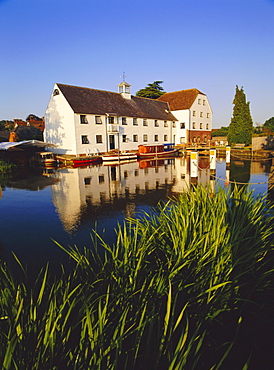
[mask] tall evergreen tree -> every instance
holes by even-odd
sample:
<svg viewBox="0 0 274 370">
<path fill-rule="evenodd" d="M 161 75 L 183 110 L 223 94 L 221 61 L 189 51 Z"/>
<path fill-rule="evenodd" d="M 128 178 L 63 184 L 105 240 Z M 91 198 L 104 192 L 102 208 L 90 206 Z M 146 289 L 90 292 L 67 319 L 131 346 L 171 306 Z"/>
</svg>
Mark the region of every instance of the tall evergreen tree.
<svg viewBox="0 0 274 370">
<path fill-rule="evenodd" d="M 228 131 L 228 143 L 231 145 L 237 143 L 245 144 L 250 145 L 252 141 L 253 123 L 251 115 L 249 106 L 250 102 L 246 102 L 246 97 L 242 86 L 240 90 L 236 85 L 236 90 L 233 102 L 234 106 L 233 111 L 233 116 L 232 116 Z"/>
</svg>

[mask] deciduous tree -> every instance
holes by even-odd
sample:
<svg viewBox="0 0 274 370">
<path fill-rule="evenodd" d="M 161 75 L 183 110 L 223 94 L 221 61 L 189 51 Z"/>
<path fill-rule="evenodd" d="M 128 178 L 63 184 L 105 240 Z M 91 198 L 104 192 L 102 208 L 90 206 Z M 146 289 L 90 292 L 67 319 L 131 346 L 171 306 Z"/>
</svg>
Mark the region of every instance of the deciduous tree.
<svg viewBox="0 0 274 370">
<path fill-rule="evenodd" d="M 274 133 L 274 117 L 271 118 L 265 121 L 264 125 L 263 123 L 263 128 L 266 129 L 267 129 L 272 133 Z"/>
</svg>

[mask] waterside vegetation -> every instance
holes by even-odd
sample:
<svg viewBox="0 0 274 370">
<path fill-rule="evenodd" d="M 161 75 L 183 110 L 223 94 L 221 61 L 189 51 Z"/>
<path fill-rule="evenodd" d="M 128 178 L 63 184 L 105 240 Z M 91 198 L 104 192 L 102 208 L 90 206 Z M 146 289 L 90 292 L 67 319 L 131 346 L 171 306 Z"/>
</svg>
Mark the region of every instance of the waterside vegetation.
<svg viewBox="0 0 274 370">
<path fill-rule="evenodd" d="M 0 160 L 0 174 L 9 173 L 13 171 L 16 167 L 13 163 L 10 163 L 3 160 Z"/>
<path fill-rule="evenodd" d="M 254 198 L 251 192 L 234 188 L 228 191 L 220 189 L 214 194 L 207 188 L 200 186 L 167 203 L 161 203 L 155 211 L 138 219 L 128 219 L 124 225 L 118 226 L 116 243 L 109 245 L 95 230 L 91 236 L 92 247 L 80 250 L 76 247 L 65 247 L 56 242 L 75 262 L 75 268 L 70 272 L 63 270 L 61 277 L 50 279 L 48 266 L 41 271 L 35 282 L 30 281 L 21 263 L 17 260 L 24 277 L 18 282 L 8 267 L 3 261 L 0 270 L 1 295 L 0 300 L 0 366 L 4 369 L 78 369 L 170 369 L 251 369 L 266 368 L 266 362 L 270 359 L 273 340 L 273 230 L 273 210 L 264 197 Z"/>
</svg>

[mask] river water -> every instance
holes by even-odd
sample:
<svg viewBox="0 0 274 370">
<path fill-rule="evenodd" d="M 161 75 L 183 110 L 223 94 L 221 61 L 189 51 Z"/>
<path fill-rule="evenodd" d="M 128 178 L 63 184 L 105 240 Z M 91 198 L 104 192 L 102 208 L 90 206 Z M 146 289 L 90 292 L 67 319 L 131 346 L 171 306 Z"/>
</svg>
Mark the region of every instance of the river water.
<svg viewBox="0 0 274 370">
<path fill-rule="evenodd" d="M 127 217 L 140 217 L 144 212 L 148 212 L 161 200 L 165 200 L 187 189 L 194 182 L 190 177 L 190 158 L 179 157 L 171 159 L 125 163 L 118 166 L 105 165 L 42 171 L 22 169 L 10 178 L 0 178 L 0 258 L 7 260 L 13 265 L 12 251 L 30 271 L 38 271 L 49 260 L 52 270 L 59 269 L 60 263 L 66 264 L 68 259 L 65 253 L 57 246 L 56 242 L 66 246 L 75 244 L 80 248 L 92 246 L 90 235 L 95 228 L 109 243 L 114 241 L 117 222 L 122 222 Z M 225 159 L 218 158 L 215 177 L 210 176 L 209 163 L 209 158 L 200 156 L 197 183 L 210 184 L 213 192 L 218 184 L 223 187 L 227 186 L 228 181 L 236 181 L 240 183 L 249 183 L 255 194 L 267 194 L 270 199 L 274 194 L 269 190 L 273 175 L 273 168 L 268 161 L 254 161 L 237 159 L 231 162 L 229 169 L 226 165 Z"/>
</svg>

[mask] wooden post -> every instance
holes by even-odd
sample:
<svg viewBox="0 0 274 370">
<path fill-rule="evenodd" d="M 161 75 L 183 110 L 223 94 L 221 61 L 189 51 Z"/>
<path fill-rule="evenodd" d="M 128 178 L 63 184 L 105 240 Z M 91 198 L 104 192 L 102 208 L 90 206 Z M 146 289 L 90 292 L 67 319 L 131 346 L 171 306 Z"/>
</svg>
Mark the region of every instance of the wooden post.
<svg viewBox="0 0 274 370">
<path fill-rule="evenodd" d="M 226 149 L 226 167 L 229 168 L 230 166 L 230 146 L 227 146 Z"/>
<path fill-rule="evenodd" d="M 198 153 L 197 151 L 195 152 L 191 152 L 190 160 L 191 160 L 190 170 L 191 176 L 191 183 L 196 184 L 197 184 L 198 176 Z"/>
</svg>

